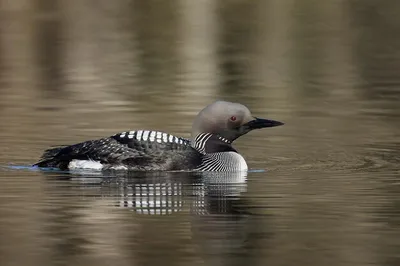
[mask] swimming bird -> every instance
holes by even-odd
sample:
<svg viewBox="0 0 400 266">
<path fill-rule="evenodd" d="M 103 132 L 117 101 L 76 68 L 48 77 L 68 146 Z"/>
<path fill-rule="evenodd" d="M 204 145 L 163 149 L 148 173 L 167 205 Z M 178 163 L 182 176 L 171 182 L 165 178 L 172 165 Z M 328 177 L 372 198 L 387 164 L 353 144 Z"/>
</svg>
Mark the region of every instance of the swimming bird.
<svg viewBox="0 0 400 266">
<path fill-rule="evenodd" d="M 143 130 L 127 131 L 118 133 L 109 137 L 81 142 L 73 145 L 56 147 L 45 150 L 40 160 L 33 166 L 57 168 L 64 170 L 82 169 L 105 170 L 109 169 L 116 170 L 151 171 L 176 171 L 180 170 L 191 171 L 218 171 L 229 172 L 246 171 L 248 167 L 245 160 L 232 145 L 234 141 L 252 130 L 283 125 L 284 123 L 273 120 L 254 117 L 246 106 L 239 103 L 223 101 L 216 101 L 202 109 L 193 121 L 190 139 L 179 137 L 161 131 Z"/>
</svg>

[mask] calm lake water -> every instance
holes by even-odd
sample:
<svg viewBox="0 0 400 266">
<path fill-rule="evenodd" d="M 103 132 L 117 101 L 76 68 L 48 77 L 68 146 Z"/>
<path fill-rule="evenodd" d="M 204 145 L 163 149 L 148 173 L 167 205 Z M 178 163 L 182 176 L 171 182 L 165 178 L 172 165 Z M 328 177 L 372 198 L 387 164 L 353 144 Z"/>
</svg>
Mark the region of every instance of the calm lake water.
<svg viewBox="0 0 400 266">
<path fill-rule="evenodd" d="M 97 265 L 338 265 L 400 265 L 400 35 L 399 1 L 354 0 L 350 1 L 238 0 L 234 1 L 136 0 L 106 1 L 0 0 L 0 265 Z M 52 145 L 69 144 L 111 135 L 125 130 L 156 129 L 188 138 L 193 119 L 199 110 L 218 99 L 240 102 L 248 106 L 256 116 L 285 121 L 285 126 L 252 132 L 236 141 L 235 146 L 246 159 L 251 170 L 246 175 L 226 174 L 203 176 L 186 173 L 170 173 L 101 175 L 91 173 L 45 172 L 22 168 L 36 162 L 43 150 Z"/>
</svg>

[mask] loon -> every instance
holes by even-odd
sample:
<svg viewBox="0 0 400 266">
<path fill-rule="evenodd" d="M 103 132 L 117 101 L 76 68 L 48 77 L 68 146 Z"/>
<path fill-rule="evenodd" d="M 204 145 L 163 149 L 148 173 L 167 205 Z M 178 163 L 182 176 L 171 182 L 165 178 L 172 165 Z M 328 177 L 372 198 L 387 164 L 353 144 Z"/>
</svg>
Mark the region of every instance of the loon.
<svg viewBox="0 0 400 266">
<path fill-rule="evenodd" d="M 228 172 L 247 171 L 248 167 L 244 158 L 233 148 L 232 143 L 241 136 L 255 129 L 279 126 L 285 124 L 278 121 L 253 117 L 249 109 L 243 104 L 224 101 L 217 101 L 203 108 L 196 117 L 192 126 L 191 139 L 182 138 L 164 132 L 148 130 L 140 130 L 121 132 L 109 137 L 81 142 L 73 145 L 53 147 L 45 150 L 39 161 L 32 166 L 56 168 L 63 170 L 77 170 L 81 169 L 102 170 L 162 171 L 199 171 Z"/>
</svg>

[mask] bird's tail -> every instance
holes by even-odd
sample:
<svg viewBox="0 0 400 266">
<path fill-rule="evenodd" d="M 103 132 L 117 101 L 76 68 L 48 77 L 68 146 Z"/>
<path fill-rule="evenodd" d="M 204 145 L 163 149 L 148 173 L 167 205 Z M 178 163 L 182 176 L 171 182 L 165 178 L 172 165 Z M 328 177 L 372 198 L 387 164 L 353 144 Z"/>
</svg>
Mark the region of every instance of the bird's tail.
<svg viewBox="0 0 400 266">
<path fill-rule="evenodd" d="M 45 167 L 51 167 L 55 166 L 57 160 L 56 159 L 57 155 L 59 155 L 61 150 L 67 146 L 54 146 L 44 151 L 39 161 L 32 166 Z"/>
</svg>

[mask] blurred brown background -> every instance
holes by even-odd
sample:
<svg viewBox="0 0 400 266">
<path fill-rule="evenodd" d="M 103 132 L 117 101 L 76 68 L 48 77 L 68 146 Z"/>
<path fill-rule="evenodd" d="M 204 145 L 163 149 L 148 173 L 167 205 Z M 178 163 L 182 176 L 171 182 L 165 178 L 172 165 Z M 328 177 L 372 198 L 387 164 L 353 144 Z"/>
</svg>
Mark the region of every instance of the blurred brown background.
<svg viewBox="0 0 400 266">
<path fill-rule="evenodd" d="M 134 0 L 0 0 L 0 264 L 5 265 L 201 265 L 392 265 L 400 265 L 398 180 L 400 160 L 400 2 L 394 0 Z M 136 183 L 106 182 L 59 180 L 62 174 L 49 177 L 39 172 L 9 169 L 9 165 L 30 165 L 36 161 L 44 149 L 51 145 L 68 144 L 109 135 L 131 129 L 156 129 L 188 137 L 193 118 L 202 107 L 218 99 L 241 102 L 252 110 L 254 115 L 284 121 L 285 127 L 253 132 L 238 140 L 236 146 L 246 159 L 251 169 L 270 169 L 263 173 L 249 173 L 247 192 L 237 195 L 238 208 L 223 215 L 219 213 L 200 218 L 189 211 L 194 187 L 181 181 L 165 181 L 164 185 L 176 185 L 185 192 L 177 198 L 184 203 L 180 211 L 168 216 L 143 215 L 126 208 L 115 208 L 115 203 L 121 201 L 121 189 L 135 188 Z"/>
</svg>

